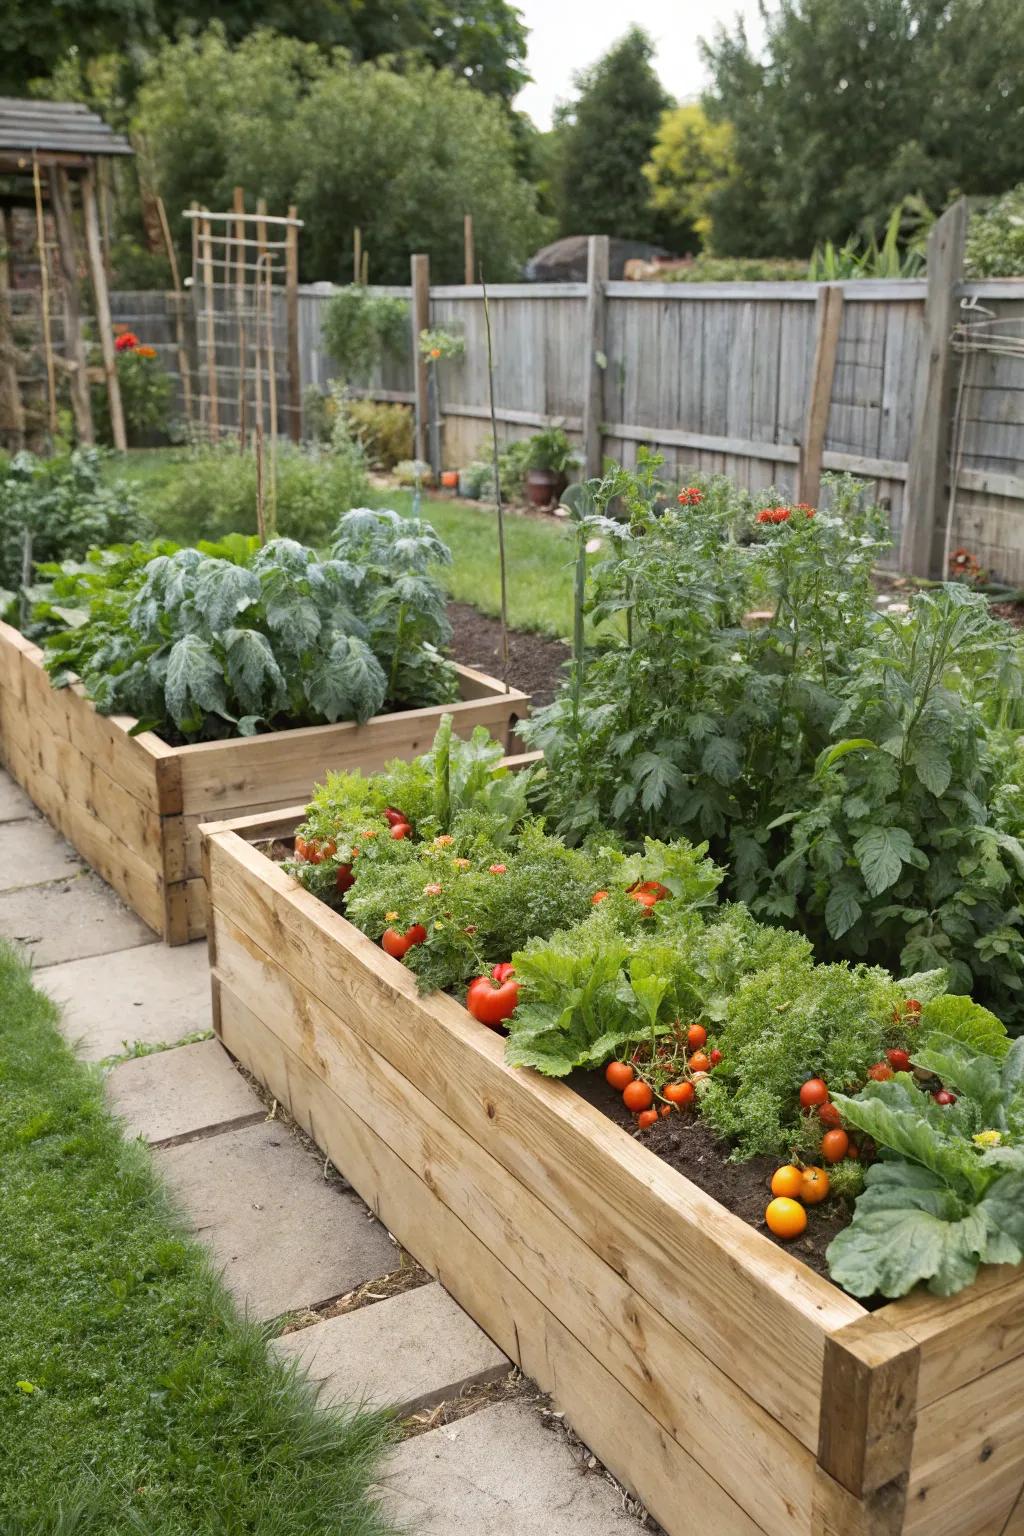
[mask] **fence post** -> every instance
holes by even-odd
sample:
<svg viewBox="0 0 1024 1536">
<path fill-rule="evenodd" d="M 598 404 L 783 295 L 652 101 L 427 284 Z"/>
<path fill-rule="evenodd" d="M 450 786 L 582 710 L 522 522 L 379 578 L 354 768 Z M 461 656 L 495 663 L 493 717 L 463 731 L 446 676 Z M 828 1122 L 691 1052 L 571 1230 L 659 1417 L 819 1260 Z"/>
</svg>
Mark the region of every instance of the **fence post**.
<svg viewBox="0 0 1024 1536">
<path fill-rule="evenodd" d="M 427 442 L 429 419 L 428 378 L 427 363 L 420 351 L 419 338 L 422 331 L 430 327 L 430 296 L 429 256 L 425 254 L 413 254 L 411 258 L 412 310 L 412 339 L 416 418 L 416 458 L 424 462 L 428 457 Z"/>
<path fill-rule="evenodd" d="M 961 280 L 968 212 L 966 198 L 959 198 L 936 222 L 929 236 L 927 250 L 927 293 L 925 305 L 926 379 L 912 431 L 900 547 L 900 567 L 904 572 L 928 578 L 934 570 L 934 529 L 946 497 L 953 356 L 951 340 L 957 313 L 956 284 Z"/>
<path fill-rule="evenodd" d="M 816 326 L 814 358 L 809 392 L 807 399 L 798 468 L 798 500 L 816 507 L 819 499 L 823 455 L 831 404 L 839 337 L 844 303 L 842 288 L 828 283 L 819 288 L 816 304 Z"/>
<path fill-rule="evenodd" d="M 585 366 L 583 397 L 583 443 L 585 476 L 589 478 L 599 476 L 602 468 L 602 426 L 606 364 L 606 299 L 605 286 L 608 280 L 610 243 L 608 235 L 593 235 L 588 238 Z"/>
</svg>

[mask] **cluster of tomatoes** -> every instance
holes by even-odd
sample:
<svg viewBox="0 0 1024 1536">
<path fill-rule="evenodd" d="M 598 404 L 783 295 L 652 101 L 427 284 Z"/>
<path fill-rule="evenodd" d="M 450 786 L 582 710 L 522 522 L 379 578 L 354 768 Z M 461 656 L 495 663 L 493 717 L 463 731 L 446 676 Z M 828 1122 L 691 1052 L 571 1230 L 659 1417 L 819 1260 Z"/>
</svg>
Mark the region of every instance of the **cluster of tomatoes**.
<svg viewBox="0 0 1024 1536">
<path fill-rule="evenodd" d="M 298 834 L 294 843 L 296 858 L 315 864 L 336 857 L 337 845 L 335 838 L 319 839 L 307 839 Z M 404 813 L 389 806 L 383 814 L 393 840 L 400 841 L 411 835 L 413 830 L 412 825 Z M 336 870 L 336 889 L 343 895 L 351 888 L 355 880 L 352 862 L 341 862 Z M 360 835 L 365 842 L 378 837 L 378 828 L 367 828 Z M 352 861 L 359 855 L 360 848 L 354 845 L 351 851 Z M 412 942 L 422 942 L 421 938 Z"/>
<path fill-rule="evenodd" d="M 765 1223 L 774 1235 L 786 1239 L 796 1238 L 807 1228 L 806 1206 L 820 1204 L 830 1193 L 830 1181 L 827 1171 L 819 1166 L 802 1166 L 787 1164 L 777 1170 L 770 1181 L 773 1198 L 765 1210 Z"/>
<path fill-rule="evenodd" d="M 657 903 L 670 897 L 672 892 L 662 883 L 654 879 L 642 882 L 638 882 L 628 888 L 627 895 L 641 906 L 650 911 Z M 604 888 L 595 892 L 591 899 L 593 905 L 598 905 L 609 897 L 610 892 Z"/>
<path fill-rule="evenodd" d="M 702 1025 L 694 1024 L 687 1028 L 685 1038 L 685 1058 L 680 1062 L 678 1052 L 663 1047 L 656 1059 L 645 1066 L 647 1077 L 638 1071 L 636 1055 L 632 1062 L 612 1061 L 606 1069 L 605 1078 L 611 1087 L 621 1093 L 624 1105 L 634 1116 L 639 1130 L 647 1130 L 674 1110 L 693 1103 L 700 1086 L 723 1058 L 717 1049 L 706 1050 L 708 1034 Z M 654 1086 L 660 1079 L 664 1079 L 659 1087 Z"/>
</svg>

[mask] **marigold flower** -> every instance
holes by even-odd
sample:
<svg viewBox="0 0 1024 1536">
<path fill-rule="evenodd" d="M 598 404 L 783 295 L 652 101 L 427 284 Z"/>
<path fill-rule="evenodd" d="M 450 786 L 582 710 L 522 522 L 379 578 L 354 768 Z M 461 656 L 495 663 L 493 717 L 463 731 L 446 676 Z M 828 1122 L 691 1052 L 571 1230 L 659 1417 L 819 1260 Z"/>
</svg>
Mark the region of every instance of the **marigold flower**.
<svg viewBox="0 0 1024 1536">
<path fill-rule="evenodd" d="M 455 867 L 461 870 L 468 870 L 471 866 L 471 860 L 464 858 L 456 858 L 453 861 Z"/>
<path fill-rule="evenodd" d="M 1002 1144 L 1002 1135 L 998 1130 L 991 1129 L 975 1134 L 972 1138 L 973 1142 L 982 1147 L 994 1147 Z"/>
<path fill-rule="evenodd" d="M 756 520 L 757 524 L 780 524 L 789 520 L 791 515 L 790 508 L 783 506 L 775 506 L 763 509 L 757 514 Z"/>
<path fill-rule="evenodd" d="M 424 895 L 433 896 L 437 896 L 441 894 L 442 890 L 441 884 L 437 883 L 428 883 L 423 888 Z"/>
<path fill-rule="evenodd" d="M 140 345 L 135 350 L 138 356 L 148 359 L 155 359 L 157 355 L 155 348 L 148 345 Z"/>
<path fill-rule="evenodd" d="M 703 493 L 698 487 L 690 486 L 680 490 L 677 499 L 681 505 L 698 505 L 704 500 Z"/>
<path fill-rule="evenodd" d="M 130 350 L 135 350 L 139 345 L 139 339 L 132 331 L 126 331 L 118 336 L 115 342 L 115 348 L 117 352 L 122 352 Z"/>
<path fill-rule="evenodd" d="M 390 911 L 385 913 L 385 920 L 389 922 L 397 920 L 399 915 L 397 911 Z"/>
<path fill-rule="evenodd" d="M 434 840 L 435 846 L 442 847 L 450 846 L 454 840 L 451 835 L 444 834 L 437 836 Z"/>
<path fill-rule="evenodd" d="M 441 349 L 437 347 L 433 347 L 430 351 L 430 355 L 432 359 L 439 359 L 441 356 Z"/>
</svg>

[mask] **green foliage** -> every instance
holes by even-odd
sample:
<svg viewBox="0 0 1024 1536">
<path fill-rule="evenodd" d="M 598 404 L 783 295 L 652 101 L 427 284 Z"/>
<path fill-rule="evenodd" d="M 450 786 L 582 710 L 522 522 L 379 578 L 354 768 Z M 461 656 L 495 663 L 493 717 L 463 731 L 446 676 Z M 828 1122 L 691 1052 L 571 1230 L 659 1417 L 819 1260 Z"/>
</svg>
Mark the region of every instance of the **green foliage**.
<svg viewBox="0 0 1024 1536">
<path fill-rule="evenodd" d="M 24 451 L 0 465 L 0 588 L 14 590 L 22 584 L 27 546 L 30 560 L 36 564 L 61 559 L 81 560 L 92 545 L 116 543 L 145 535 L 151 524 L 143 512 L 139 495 L 126 480 L 105 481 L 101 474 L 102 458 L 96 450 L 82 449 L 44 461 Z"/>
<path fill-rule="evenodd" d="M 698 283 L 722 282 L 805 281 L 807 276 L 806 262 L 798 260 L 763 257 L 724 257 L 702 254 L 682 265 L 666 267 L 659 275 L 659 281 L 693 282 Z"/>
<path fill-rule="evenodd" d="M 257 533 L 256 498 L 257 483 L 255 455 L 251 452 L 239 453 L 237 445 L 227 443 L 216 446 L 198 446 L 176 456 L 174 474 L 149 494 L 147 505 L 154 528 L 179 543 L 190 543 L 202 539 L 217 541 L 234 532 Z M 357 444 L 327 453 L 280 443 L 276 447 L 276 524 L 279 535 L 315 546 L 326 543 L 341 511 L 363 502 L 368 489 L 363 455 Z"/>
<path fill-rule="evenodd" d="M 634 25 L 598 62 L 575 76 L 576 99 L 556 108 L 556 204 L 561 234 L 602 233 L 634 239 L 662 239 L 675 221 L 661 218 L 650 206 L 649 188 L 642 169 L 652 154 L 664 110 L 672 105 L 652 66 L 653 46 L 647 34 Z"/>
<path fill-rule="evenodd" d="M 921 197 L 907 196 L 891 211 L 881 243 L 870 228 L 864 241 L 852 236 L 838 249 L 830 239 L 814 250 L 806 276 L 813 281 L 832 281 L 854 278 L 911 278 L 919 276 L 924 271 L 928 234 L 935 216 Z"/>
<path fill-rule="evenodd" d="M 870 1135 L 882 1151 L 882 1160 L 867 1169 L 865 1191 L 858 1201 L 851 1226 L 834 1238 L 828 1252 L 831 1276 L 855 1295 L 901 1296 L 922 1281 L 937 1295 L 952 1295 L 974 1280 L 979 1264 L 1024 1263 L 1024 1038 L 1014 1042 L 1001 1064 L 950 1036 L 933 1032 L 913 1054 L 913 1063 L 941 1079 L 957 1096 L 953 1105 L 938 1105 L 904 1072 L 883 1083 L 871 1083 L 855 1098 L 834 1096 L 845 1121 Z"/>
<path fill-rule="evenodd" d="M 48 669 L 58 681 L 77 673 L 100 711 L 135 714 L 147 727 L 189 741 L 255 733 L 259 729 L 369 718 L 383 709 L 444 702 L 456 696 L 456 676 L 437 648 L 449 638 L 443 598 L 425 563 L 447 553 L 427 524 L 406 523 L 394 513 L 347 513 L 338 524 L 334 558 L 325 560 L 292 540 L 274 540 L 262 548 L 239 537 L 201 549 L 133 547 L 113 557 L 97 552 L 85 568 L 51 566 L 52 590 L 36 611 L 36 619 L 69 618 L 68 608 L 84 607 L 80 620 L 47 636 Z"/>
<path fill-rule="evenodd" d="M 382 470 L 391 470 L 399 461 L 409 459 L 414 451 L 413 428 L 413 416 L 410 407 L 399 403 L 387 403 L 364 399 L 351 399 L 344 402 L 343 410 L 348 430 L 359 442 L 369 463 Z"/>
<path fill-rule="evenodd" d="M 236 183 L 278 212 L 295 202 L 303 211 L 300 269 L 310 279 L 352 280 L 352 227 L 361 227 L 375 283 L 407 283 L 410 252 L 429 249 L 435 281 L 461 281 L 463 271 L 462 210 L 472 209 L 477 254 L 489 279 L 514 278 L 527 254 L 542 242 L 545 227 L 537 212 L 535 189 L 521 177 L 508 108 L 447 68 L 430 68 L 431 44 L 417 58 L 403 57 L 401 71 L 336 52 L 331 54 L 265 30 L 251 31 L 233 46 L 219 25 L 162 46 L 148 64 L 134 114 L 180 245 L 187 250 L 187 229 L 177 212 L 196 200 L 215 208 L 229 206 Z M 444 46 L 471 50 L 486 38 L 498 0 L 477 0 L 473 27 L 443 29 Z M 404 16 L 418 30 L 432 6 Z"/>
<path fill-rule="evenodd" d="M 458 359 L 465 355 L 465 338 L 461 332 L 440 327 L 421 330 L 418 339 L 418 352 L 431 362 Z"/>
<path fill-rule="evenodd" d="M 400 298 L 374 294 L 358 283 L 337 289 L 325 306 L 322 325 L 324 349 L 341 370 L 347 382 L 365 382 L 385 358 L 395 358 L 409 349 L 409 302 Z"/>
<path fill-rule="evenodd" d="M 532 435 L 526 442 L 525 466 L 527 470 L 533 469 L 550 471 L 558 473 L 568 473 L 579 464 L 579 456 L 574 449 L 564 429 L 560 427 L 553 427 Z"/>
<path fill-rule="evenodd" d="M 973 212 L 968 224 L 965 254 L 965 271 L 969 277 L 980 278 L 1024 275 L 1024 183 L 1023 181 L 986 206 Z"/>
<path fill-rule="evenodd" d="M 794 0 L 767 13 L 764 45 L 754 45 L 739 22 L 703 46 L 713 85 L 703 104 L 712 120 L 732 123 L 736 172 L 710 199 L 714 248 L 724 254 L 806 256 L 815 242 L 844 240 L 865 222 L 880 231 L 892 207 L 908 194 L 920 194 L 932 208 L 944 208 L 956 193 L 993 194 L 1021 180 L 1024 170 L 1020 131 L 1024 113 L 1024 37 L 1017 0 L 953 0 L 948 5 L 929 0 Z"/>
<path fill-rule="evenodd" d="M 642 169 L 649 186 L 651 207 L 672 222 L 678 242 L 707 244 L 711 227 L 708 209 L 710 195 L 733 173 L 731 125 L 725 121 L 711 123 L 699 103 L 688 103 L 667 109 L 662 115 L 649 159 Z"/>
<path fill-rule="evenodd" d="M 13 1534 L 75 1532 L 77 1536 L 184 1536 L 246 1530 L 279 1536 L 385 1536 L 387 1528 L 369 1494 L 388 1435 L 382 1418 L 318 1404 L 312 1386 L 268 1348 L 269 1327 L 240 1316 L 203 1247 L 186 1234 L 147 1148 L 124 1139 L 106 1107 L 101 1077 L 75 1058 L 59 1031 L 56 1005 L 32 988 L 29 969 L 8 947 L 0 947 L 0 1078 L 3 1084 L 0 1281 L 5 1299 L 0 1319 L 0 1352 L 7 1374 L 0 1400 L 0 1438 L 10 1470 L 0 1481 L 0 1530 Z"/>
<path fill-rule="evenodd" d="M 171 424 L 170 414 L 174 396 L 173 382 L 152 347 L 143 346 L 118 351 L 116 365 L 126 427 L 130 442 L 135 444 L 153 434 L 166 434 Z M 105 386 L 96 386 L 92 391 L 92 406 L 97 435 L 107 444 L 113 443 L 109 416 L 109 400 Z"/>
<path fill-rule="evenodd" d="M 1002 794 L 1007 757 L 985 725 L 980 700 L 991 694 L 1020 695 L 1024 674 L 1010 628 L 989 618 L 984 598 L 956 585 L 917 594 L 908 615 L 881 617 L 876 612 L 869 567 L 882 546 L 878 516 L 849 479 L 832 483 L 828 509 L 773 509 L 771 493 L 753 498 L 720 479 L 699 482 L 694 503 L 662 510 L 656 461 L 647 460 L 635 476 L 617 470 L 589 487 L 598 515 L 580 528 L 602 533 L 609 557 L 593 567 L 584 610 L 602 638 L 578 663 L 557 699 L 522 728 L 530 744 L 542 747 L 549 767 L 547 808 L 570 839 L 610 825 L 627 837 L 711 838 L 713 854 L 730 868 L 728 891 L 761 916 L 804 928 L 825 958 L 868 958 L 906 972 L 945 968 L 956 991 L 974 990 L 1008 1018 L 1021 1008 L 1024 967 L 1022 885 L 1024 859 L 1014 793 Z M 600 515 L 619 501 L 628 520 L 617 526 Z"/>
</svg>

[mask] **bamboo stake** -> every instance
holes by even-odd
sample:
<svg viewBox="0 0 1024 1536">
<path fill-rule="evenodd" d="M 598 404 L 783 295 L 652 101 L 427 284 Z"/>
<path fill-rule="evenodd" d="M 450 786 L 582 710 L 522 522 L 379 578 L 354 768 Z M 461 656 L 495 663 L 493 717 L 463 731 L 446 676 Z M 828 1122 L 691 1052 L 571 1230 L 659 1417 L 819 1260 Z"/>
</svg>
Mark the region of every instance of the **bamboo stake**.
<svg viewBox="0 0 1024 1536">
<path fill-rule="evenodd" d="M 286 271 L 286 331 L 289 408 L 289 430 L 291 439 L 296 443 L 300 442 L 302 433 L 302 402 L 299 336 L 298 257 L 298 227 L 292 223 L 287 230 Z M 297 206 L 291 205 L 288 210 L 289 217 L 294 218 L 297 214 Z"/>
<path fill-rule="evenodd" d="M 211 440 L 219 440 L 219 414 L 217 392 L 218 388 L 213 303 L 214 305 L 212 244 L 210 222 L 205 216 L 199 224 L 199 239 L 204 282 L 206 319 L 205 338 L 209 423 Z"/>
<path fill-rule="evenodd" d="M 267 530 L 264 506 L 264 443 L 262 421 L 256 425 L 255 436 L 256 498 L 257 531 L 261 547 L 267 543 Z"/>
<path fill-rule="evenodd" d="M 475 267 L 474 250 L 474 236 L 473 217 L 471 213 L 465 213 L 464 218 L 464 281 L 467 286 L 472 285 Z"/>
<path fill-rule="evenodd" d="M 244 315 L 245 297 L 245 277 L 243 249 L 239 244 L 237 248 L 235 295 L 238 356 L 239 361 L 237 395 L 239 450 L 244 453 L 247 435 L 246 408 L 246 368 L 247 342 Z M 234 186 L 233 207 L 236 215 L 245 213 L 244 189 L 240 186 Z M 244 220 L 236 219 L 234 227 L 237 240 L 244 239 Z M 225 246 L 226 253 L 230 247 Z"/>
<path fill-rule="evenodd" d="M 183 311 L 184 299 L 179 268 L 163 198 L 156 194 L 156 207 L 169 263 L 175 296 L 175 325 L 179 372 L 181 378 L 186 420 L 191 423 L 193 414 L 191 374 L 185 337 Z M 194 240 L 195 228 L 193 224 L 192 231 Z"/>
<path fill-rule="evenodd" d="M 502 643 L 502 680 L 507 693 L 509 690 L 509 654 L 506 551 L 505 544 L 504 514 L 500 484 L 499 467 L 499 456 L 494 388 L 494 367 L 491 329 L 487 291 L 481 266 L 480 273 L 487 342 L 488 374 L 494 481 L 496 502 L 499 556 L 501 639 Z"/>
<path fill-rule="evenodd" d="M 362 246 L 361 227 L 355 226 L 353 233 L 353 282 L 359 284 L 362 266 Z"/>
<path fill-rule="evenodd" d="M 362 258 L 361 271 L 361 285 L 365 287 L 368 286 L 369 253 L 368 249 L 364 249 Z"/>
<path fill-rule="evenodd" d="M 52 168 L 50 192 L 57 234 L 58 248 L 64 293 L 65 335 L 65 354 L 70 376 L 69 385 L 76 432 L 79 442 L 90 445 L 95 441 L 87 371 L 87 360 L 81 325 L 81 305 L 71 186 L 67 171 L 62 166 Z"/>
<path fill-rule="evenodd" d="M 51 331 L 49 278 L 40 172 L 37 155 L 33 153 L 33 179 L 35 199 L 37 242 L 41 276 L 41 291 L 42 323 L 47 379 L 49 418 L 49 429 L 52 437 L 56 432 L 57 421 L 55 370 Z"/>
<path fill-rule="evenodd" d="M 91 172 L 87 171 L 82 178 L 81 188 L 88 260 L 95 302 L 96 316 L 108 396 L 112 436 L 115 449 L 123 453 L 127 447 L 123 409 L 117 367 L 108 292 L 103 264 L 100 231 L 94 179 Z"/>
<path fill-rule="evenodd" d="M 274 340 L 273 290 L 271 269 L 268 262 L 266 269 L 265 284 L 267 337 L 267 360 L 270 438 L 270 492 L 268 500 L 269 510 L 268 525 L 272 533 L 276 533 L 277 487 L 277 437 L 278 431 L 275 346 Z"/>
</svg>

